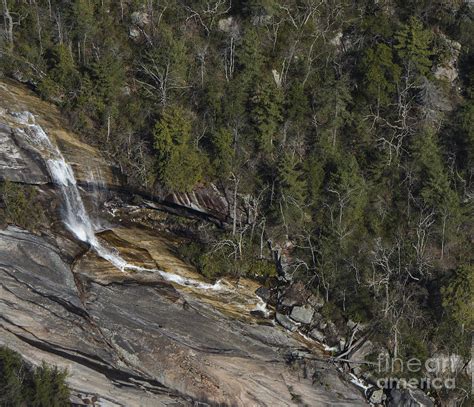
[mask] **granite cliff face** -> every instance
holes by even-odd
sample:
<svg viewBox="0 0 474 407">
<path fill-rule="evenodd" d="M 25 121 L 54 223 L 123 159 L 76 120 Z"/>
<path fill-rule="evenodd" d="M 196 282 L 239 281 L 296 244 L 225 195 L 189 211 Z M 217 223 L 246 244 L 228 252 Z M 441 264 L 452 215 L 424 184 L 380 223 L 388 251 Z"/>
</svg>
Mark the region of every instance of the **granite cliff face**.
<svg viewBox="0 0 474 407">
<path fill-rule="evenodd" d="M 102 205 L 93 220 L 96 229 L 97 246 L 64 225 L 64 197 L 53 181 L 45 152 L 28 137 L 28 126 L 39 125 L 73 170 L 85 207 L 92 207 L 92 194 L 80 186 L 90 184 L 90 172 L 100 173 L 103 185 L 115 190 L 107 195 L 125 194 L 110 164 L 93 148 L 80 142 L 66 127 L 57 111 L 13 83 L 0 83 L 0 180 L 35 185 L 44 203 L 49 225 L 34 233 L 12 225 L 0 230 L 0 343 L 17 351 L 33 364 L 45 362 L 68 368 L 74 403 L 80 405 L 92 400 L 103 406 L 181 406 L 196 405 L 275 406 L 308 405 L 354 406 L 367 404 L 357 388 L 341 379 L 335 367 L 325 361 L 328 357 L 319 345 L 275 325 L 265 314 L 263 304 L 254 293 L 258 286 L 250 281 L 221 281 L 217 284 L 207 282 L 176 255 L 177 236 L 138 226 L 132 218 L 125 219 L 121 211 L 105 212 Z M 204 213 L 213 202 L 197 197 L 200 206 L 193 207 L 192 199 L 174 197 L 174 205 Z M 109 256 L 121 259 L 126 266 L 119 270 Z M 254 309 L 260 309 L 260 319 L 251 315 Z M 62 187 L 73 187 L 68 178 Z M 106 229 L 101 219 L 108 219 Z"/>
</svg>

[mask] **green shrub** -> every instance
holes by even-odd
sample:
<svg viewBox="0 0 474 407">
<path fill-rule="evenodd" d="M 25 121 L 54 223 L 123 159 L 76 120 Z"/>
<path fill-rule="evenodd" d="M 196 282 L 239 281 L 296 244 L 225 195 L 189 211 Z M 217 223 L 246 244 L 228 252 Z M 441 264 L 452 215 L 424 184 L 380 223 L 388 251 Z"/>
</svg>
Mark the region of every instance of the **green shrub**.
<svg viewBox="0 0 474 407">
<path fill-rule="evenodd" d="M 69 398 L 71 394 L 66 383 L 67 371 L 49 366 L 44 363 L 39 367 L 35 368 L 29 366 L 24 362 L 19 354 L 5 347 L 0 347 L 0 405 L 3 407 L 21 407 L 25 406 L 38 407 L 55 407 L 70 406 Z"/>
<path fill-rule="evenodd" d="M 12 406 L 19 406 L 24 399 L 24 381 L 27 372 L 19 354 L 16 353 L 4 347 L 0 347 L 0 405 L 5 407 Z"/>
<path fill-rule="evenodd" d="M 58 369 L 57 367 L 50 367 L 43 362 L 42 366 L 36 368 L 33 374 L 33 383 L 31 403 L 33 407 L 59 407 L 69 405 L 69 390 L 65 381 L 67 376 L 67 371 Z"/>
<path fill-rule="evenodd" d="M 474 302 L 474 266 L 472 265 L 465 264 L 458 267 L 450 281 L 442 289 L 443 305 L 451 314 L 454 320 L 462 327 L 463 331 L 472 332 L 474 329 L 474 314 L 473 310 Z"/>
<path fill-rule="evenodd" d="M 327 319 L 332 321 L 337 324 L 342 323 L 344 320 L 343 316 L 340 309 L 334 304 L 330 302 L 326 302 L 322 308 L 321 311 L 322 316 Z"/>
<path fill-rule="evenodd" d="M 38 226 L 43 220 L 43 211 L 37 199 L 37 192 L 35 187 L 6 181 L 0 184 L 0 200 L 3 204 L 3 209 L 0 209 L 0 219 L 7 223 L 13 224 L 29 230 L 36 230 Z"/>
<path fill-rule="evenodd" d="M 276 269 L 274 263 L 264 258 L 260 258 L 254 250 L 246 250 L 241 257 L 235 255 L 231 246 L 224 245 L 217 250 L 212 250 L 203 243 L 193 241 L 179 246 L 178 251 L 179 255 L 194 266 L 205 276 L 209 278 L 217 278 L 226 275 L 255 278 L 264 280 L 276 274 Z"/>
</svg>

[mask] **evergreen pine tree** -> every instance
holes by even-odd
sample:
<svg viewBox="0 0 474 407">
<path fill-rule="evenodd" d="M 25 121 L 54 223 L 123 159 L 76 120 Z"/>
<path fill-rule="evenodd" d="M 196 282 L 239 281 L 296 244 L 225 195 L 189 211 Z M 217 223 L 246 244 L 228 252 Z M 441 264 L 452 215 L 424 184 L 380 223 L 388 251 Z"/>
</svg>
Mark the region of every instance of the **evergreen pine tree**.
<svg viewBox="0 0 474 407">
<path fill-rule="evenodd" d="M 421 75 L 428 75 L 432 64 L 430 57 L 432 53 L 430 45 L 432 40 L 432 36 L 429 30 L 424 29 L 423 24 L 416 17 L 410 17 L 408 24 L 403 25 L 401 29 L 397 32 L 395 36 L 397 43 L 395 46 L 398 52 L 399 57 L 408 67 L 408 69 L 414 69 Z"/>
<path fill-rule="evenodd" d="M 266 80 L 258 83 L 251 99 L 251 108 L 250 119 L 257 148 L 261 151 L 267 154 L 271 153 L 275 146 L 278 135 L 278 128 L 282 118 L 281 112 L 282 104 L 282 96 L 281 92 L 271 80 Z"/>
<path fill-rule="evenodd" d="M 189 191 L 201 178 L 202 171 L 200 158 L 197 150 L 192 143 L 191 136 L 191 121 L 189 116 L 185 110 L 177 106 L 173 106 L 164 111 L 161 118 L 156 124 L 154 130 L 154 144 L 157 154 L 157 161 L 158 179 L 162 184 L 166 188 L 173 191 Z"/>
</svg>

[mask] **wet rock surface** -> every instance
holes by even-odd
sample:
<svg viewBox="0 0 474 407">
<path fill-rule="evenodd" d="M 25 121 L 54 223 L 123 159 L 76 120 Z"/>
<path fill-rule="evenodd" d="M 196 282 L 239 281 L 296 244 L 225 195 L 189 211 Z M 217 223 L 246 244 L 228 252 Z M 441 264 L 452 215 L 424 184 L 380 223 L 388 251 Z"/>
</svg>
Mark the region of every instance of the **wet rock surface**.
<svg viewBox="0 0 474 407">
<path fill-rule="evenodd" d="M 298 327 L 298 324 L 286 315 L 277 312 L 276 315 L 276 321 L 282 326 L 286 329 L 292 332 L 296 331 Z"/>
<path fill-rule="evenodd" d="M 109 280 L 94 281 L 94 275 L 77 269 L 82 264 L 77 262 L 73 272 L 55 247 L 45 239 L 16 228 L 11 227 L 0 232 L 0 269 L 2 285 L 0 300 L 0 341 L 18 351 L 37 364 L 43 359 L 69 369 L 71 387 L 85 393 L 97 395 L 120 405 L 164 405 L 174 399 L 187 406 L 193 400 L 205 400 L 233 405 L 292 405 L 292 391 L 311 405 L 364 405 L 362 398 L 349 386 L 344 394 L 333 394 L 329 389 L 313 387 L 311 380 L 301 379 L 287 366 L 286 357 L 289 351 L 302 345 L 279 328 L 246 323 L 232 319 L 189 292 L 180 292 L 169 283 L 156 276 L 142 276 L 138 273 L 130 274 L 115 282 L 110 271 Z M 327 375 L 327 380 L 342 384 L 334 371 Z M 91 267 L 94 262 L 90 261 L 82 266 Z"/>
<path fill-rule="evenodd" d="M 37 153 L 26 144 L 28 143 L 23 143 L 21 137 L 18 136 L 14 128 L 4 123 L 0 123 L 0 179 L 9 181 L 35 184 L 44 184 L 50 181 L 49 177 L 39 159 L 38 161 Z"/>
</svg>

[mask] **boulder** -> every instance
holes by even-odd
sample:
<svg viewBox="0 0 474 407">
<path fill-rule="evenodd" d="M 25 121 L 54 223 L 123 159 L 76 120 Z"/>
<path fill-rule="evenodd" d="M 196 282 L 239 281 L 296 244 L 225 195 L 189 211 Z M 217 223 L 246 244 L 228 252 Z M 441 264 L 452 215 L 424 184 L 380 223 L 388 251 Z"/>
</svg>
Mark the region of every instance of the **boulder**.
<svg viewBox="0 0 474 407">
<path fill-rule="evenodd" d="M 308 303 L 315 309 L 319 309 L 323 307 L 324 305 L 324 300 L 321 296 L 312 294 L 307 300 Z"/>
<path fill-rule="evenodd" d="M 441 80 L 445 80 L 452 83 L 453 82 L 458 78 L 459 74 L 459 73 L 456 67 L 451 65 L 446 65 L 448 66 L 440 66 L 435 70 L 434 75 L 437 79 Z"/>
<path fill-rule="evenodd" d="M 239 32 L 239 26 L 236 20 L 231 16 L 229 16 L 229 17 L 221 19 L 218 22 L 218 29 L 223 32 L 237 35 Z"/>
<path fill-rule="evenodd" d="M 298 324 L 296 323 L 286 315 L 281 313 L 277 312 L 275 317 L 277 322 L 286 329 L 292 332 L 296 331 L 298 327 Z"/>
<path fill-rule="evenodd" d="M 256 295 L 260 297 L 263 301 L 268 302 L 271 296 L 271 293 L 269 289 L 265 287 L 261 286 L 263 287 L 259 287 L 255 292 Z"/>
<path fill-rule="evenodd" d="M 324 333 L 319 330 L 315 328 L 309 332 L 309 336 L 314 339 L 320 342 L 324 342 L 325 341 L 325 337 Z"/>
<path fill-rule="evenodd" d="M 327 343 L 330 346 L 338 346 L 340 341 L 340 337 L 339 337 L 337 329 L 335 325 L 332 321 L 328 321 L 324 331 L 326 337 Z"/>
<path fill-rule="evenodd" d="M 355 351 L 351 354 L 351 359 L 356 361 L 360 361 L 365 360 L 367 356 L 373 352 L 375 348 L 372 342 L 368 340 L 367 340 Z"/>
<path fill-rule="evenodd" d="M 130 39 L 135 40 L 139 39 L 141 35 L 140 30 L 134 27 L 130 27 L 129 31 L 129 35 Z"/>
<path fill-rule="evenodd" d="M 436 79 L 446 81 L 452 84 L 459 77 L 459 72 L 457 68 L 457 64 L 459 57 L 461 49 L 461 44 L 455 41 L 450 40 L 448 37 L 443 34 L 440 37 L 444 39 L 445 45 L 450 54 L 449 58 L 441 65 L 437 66 L 434 71 L 434 75 Z"/>
<path fill-rule="evenodd" d="M 322 319 L 321 318 L 318 324 L 319 329 L 324 330 L 327 328 L 327 324 L 328 325 L 326 320 Z"/>
<path fill-rule="evenodd" d="M 307 305 L 303 305 L 305 306 L 296 306 L 292 308 L 291 315 L 290 315 L 293 320 L 306 324 L 307 324 L 311 323 L 314 314 L 314 310 L 311 306 Z"/>
<path fill-rule="evenodd" d="M 368 400 L 373 404 L 377 405 L 382 403 L 384 399 L 384 392 L 382 389 L 376 388 L 372 388 L 368 390 Z"/>
<path fill-rule="evenodd" d="M 306 301 L 310 294 L 302 282 L 297 282 L 292 284 L 289 288 L 285 290 L 280 299 L 280 305 L 287 307 L 291 307 L 297 305 L 303 305 Z"/>
<path fill-rule="evenodd" d="M 351 371 L 355 376 L 359 377 L 362 373 L 363 372 L 361 367 L 358 365 L 354 367 L 351 370 Z"/>
<path fill-rule="evenodd" d="M 313 317 L 312 321 L 311 322 L 312 326 L 317 326 L 322 322 L 323 318 L 323 316 L 319 313 L 315 311 Z"/>
</svg>

